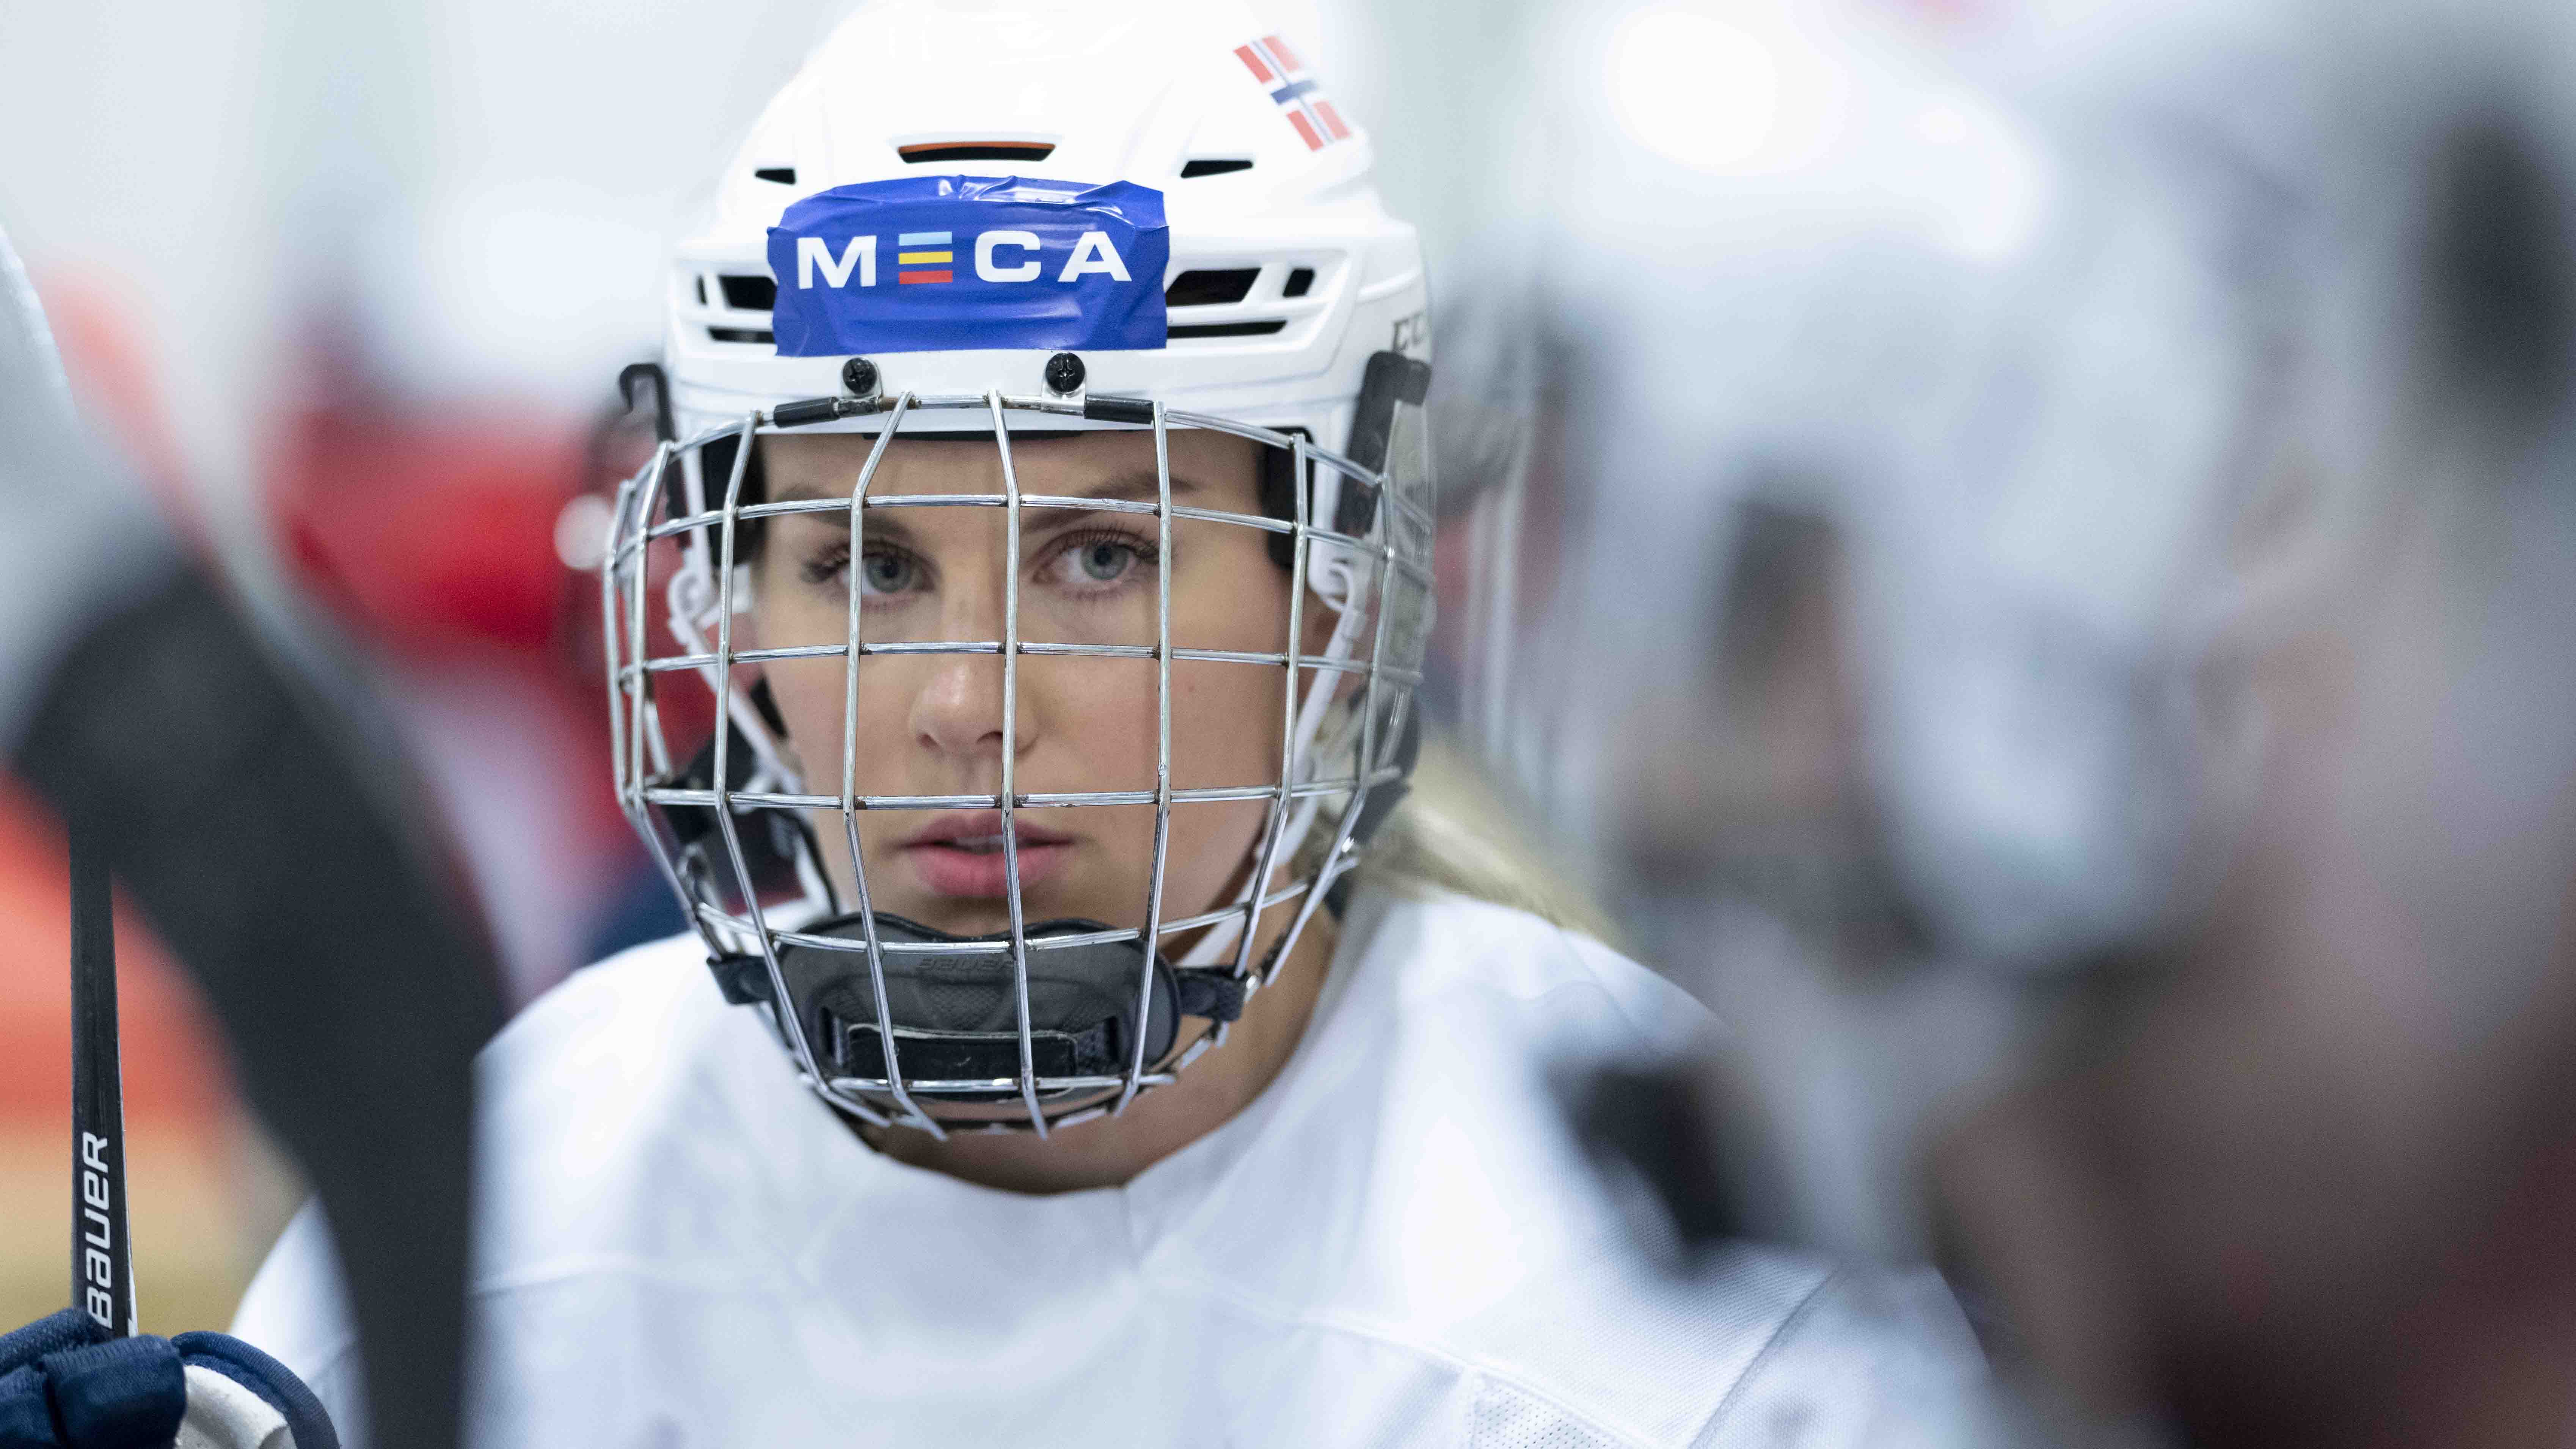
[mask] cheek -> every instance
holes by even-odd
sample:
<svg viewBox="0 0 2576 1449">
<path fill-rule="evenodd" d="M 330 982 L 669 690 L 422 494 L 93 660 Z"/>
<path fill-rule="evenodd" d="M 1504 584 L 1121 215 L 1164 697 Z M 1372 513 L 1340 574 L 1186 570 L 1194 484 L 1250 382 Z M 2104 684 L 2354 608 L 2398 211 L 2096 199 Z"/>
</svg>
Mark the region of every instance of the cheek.
<svg viewBox="0 0 2576 1449">
<path fill-rule="evenodd" d="M 1276 783 L 1282 734 L 1280 670 L 1255 665 L 1185 661 L 1174 669 L 1173 771 L 1175 788 L 1258 787 Z"/>
<path fill-rule="evenodd" d="M 1065 791 L 1148 790 L 1154 787 L 1158 746 L 1157 668 L 1153 661 L 1091 658 L 1031 658 L 1022 660 L 1020 671 L 1021 706 L 1034 747 L 1023 768 L 1028 788 Z M 1178 669 L 1174 670 L 1173 727 L 1176 754 L 1184 732 L 1185 698 Z"/>
<path fill-rule="evenodd" d="M 1174 675 L 1173 780 L 1175 788 L 1269 789 L 1278 781 L 1282 739 L 1280 670 L 1270 667 L 1202 662 L 1176 665 Z M 1195 914 L 1221 905 L 1239 885 L 1248 858 L 1269 820 L 1270 802 L 1258 799 L 1175 805 L 1167 879 L 1167 909 L 1176 915 Z"/>
<path fill-rule="evenodd" d="M 794 569 L 762 569 L 753 579 L 754 607 L 737 619 L 736 632 L 738 644 L 746 638 L 761 647 L 784 647 L 842 642 L 847 633 L 847 601 L 804 581 Z"/>
<path fill-rule="evenodd" d="M 1276 784 L 1283 737 L 1282 714 L 1286 672 L 1270 664 L 1181 660 L 1173 664 L 1175 784 L 1185 787 L 1244 787 Z M 1183 644 L 1241 653 L 1272 653 L 1284 649 L 1288 635 L 1285 575 L 1270 564 L 1258 538 L 1231 539 L 1224 567 L 1192 581 L 1200 585 L 1175 594 L 1175 633 Z"/>
<path fill-rule="evenodd" d="M 1150 790 L 1155 783 L 1157 750 L 1156 669 L 1151 661 L 1056 659 L 1023 664 L 1023 708 L 1035 711 L 1039 731 L 1022 780 L 1033 790 Z M 1280 670 L 1263 666 L 1184 660 L 1172 668 L 1172 784 L 1175 789 L 1267 787 L 1276 782 L 1281 739 Z M 1269 817 L 1266 800 L 1177 803 L 1173 809 L 1165 880 L 1166 910 L 1177 917 L 1210 909 L 1232 886 Z M 1094 807 L 1072 813 L 1104 853 L 1097 863 L 1108 872 L 1092 883 L 1105 893 L 1081 909 L 1103 917 L 1143 891 L 1152 860 L 1153 814 L 1150 808 Z"/>
<path fill-rule="evenodd" d="M 773 660 L 758 668 L 788 734 L 785 743 L 811 790 L 830 791 L 838 788 L 842 753 L 844 675 L 839 658 Z"/>
</svg>

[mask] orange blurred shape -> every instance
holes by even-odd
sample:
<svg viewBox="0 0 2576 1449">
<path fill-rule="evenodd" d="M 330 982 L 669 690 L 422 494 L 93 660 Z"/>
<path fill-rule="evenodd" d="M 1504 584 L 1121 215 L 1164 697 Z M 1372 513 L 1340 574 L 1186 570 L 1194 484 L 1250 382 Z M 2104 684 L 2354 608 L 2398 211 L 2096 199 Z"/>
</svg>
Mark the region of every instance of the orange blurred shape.
<svg viewBox="0 0 2576 1449">
<path fill-rule="evenodd" d="M 85 417 L 136 469 L 175 526 L 194 531 L 198 510 L 185 491 L 186 465 L 162 405 L 153 353 L 137 320 L 130 286 L 114 276 L 75 271 L 48 270 L 38 288 L 71 387 Z"/>
<path fill-rule="evenodd" d="M 70 1114 L 69 896 L 65 836 L 50 812 L 14 780 L 0 779 L 0 1129 L 58 1125 L 68 1141 Z M 229 1073 L 206 1011 L 159 942 L 120 899 L 116 927 L 124 1098 L 129 1124 L 217 1128 L 232 1096 Z"/>
</svg>

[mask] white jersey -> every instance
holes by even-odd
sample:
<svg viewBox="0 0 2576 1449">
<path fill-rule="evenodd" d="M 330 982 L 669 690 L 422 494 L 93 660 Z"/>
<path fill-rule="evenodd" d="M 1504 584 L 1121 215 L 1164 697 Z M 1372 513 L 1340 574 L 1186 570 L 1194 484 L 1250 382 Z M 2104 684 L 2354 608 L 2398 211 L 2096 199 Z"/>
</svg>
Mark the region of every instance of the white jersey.
<svg viewBox="0 0 2576 1449">
<path fill-rule="evenodd" d="M 1782 1446 L 1957 1442 L 1983 1368 L 1938 1280 L 1882 1281 L 1781 1252 L 1729 1248 L 1690 1282 L 1656 1273 L 1630 1254 L 1621 1220 L 1567 1129 L 1557 1093 L 1565 1066 L 1587 1058 L 1639 1060 L 1672 1050 L 1707 1021 L 1688 996 L 1601 945 L 1499 906 L 1360 895 L 1306 1036 L 1278 1079 L 1239 1116 L 1119 1187 L 1034 1197 L 983 1188 L 883 1158 L 802 1086 L 761 1018 L 723 1003 L 693 938 L 646 945 L 573 977 L 513 1021 L 482 1057 L 484 1196 L 472 1289 L 484 1365 L 468 1414 L 481 1446 L 1314 1446 Z M 349 1430 L 360 1377 L 323 1224 L 308 1207 L 252 1283 L 234 1330 L 302 1373 Z"/>
</svg>

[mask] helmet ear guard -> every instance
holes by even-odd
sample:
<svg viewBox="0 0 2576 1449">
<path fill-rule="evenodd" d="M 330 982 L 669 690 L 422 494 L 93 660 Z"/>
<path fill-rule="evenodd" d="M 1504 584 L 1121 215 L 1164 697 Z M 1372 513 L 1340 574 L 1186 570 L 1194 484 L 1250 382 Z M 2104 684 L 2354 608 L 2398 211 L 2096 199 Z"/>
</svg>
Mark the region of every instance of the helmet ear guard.
<svg viewBox="0 0 2576 1449">
<path fill-rule="evenodd" d="M 1431 378 L 1430 363 L 1395 351 L 1381 350 L 1370 357 L 1364 374 L 1346 454 L 1353 462 L 1374 473 L 1385 473 L 1393 447 L 1399 406 L 1424 407 Z M 1363 519 L 1358 530 L 1336 526 L 1343 532 L 1365 531 L 1366 523 Z"/>
<path fill-rule="evenodd" d="M 636 393 L 639 388 L 649 388 L 652 394 L 653 416 L 657 443 L 677 442 L 677 428 L 672 404 L 670 380 L 666 371 L 659 362 L 633 363 L 620 371 L 617 383 L 621 401 L 629 412 L 636 406 Z"/>
<path fill-rule="evenodd" d="M 1431 376 L 1429 364 L 1393 351 L 1380 351 L 1369 358 L 1344 456 L 1372 474 L 1386 473 L 1400 407 L 1422 408 Z M 1365 537 L 1375 522 L 1380 490 L 1333 469 L 1307 467 L 1313 522 L 1332 532 L 1353 537 Z M 1319 540 L 1311 546 L 1309 586 L 1335 608 L 1348 608 L 1356 595 L 1355 564 L 1346 546 Z M 1297 464 L 1293 453 L 1271 448 L 1262 454 L 1261 507 L 1270 517 L 1296 519 Z M 1272 560 L 1284 570 L 1293 566 L 1294 537 L 1275 533 L 1268 541 Z M 1281 430 L 1300 439 L 1308 437 L 1304 427 Z"/>
</svg>

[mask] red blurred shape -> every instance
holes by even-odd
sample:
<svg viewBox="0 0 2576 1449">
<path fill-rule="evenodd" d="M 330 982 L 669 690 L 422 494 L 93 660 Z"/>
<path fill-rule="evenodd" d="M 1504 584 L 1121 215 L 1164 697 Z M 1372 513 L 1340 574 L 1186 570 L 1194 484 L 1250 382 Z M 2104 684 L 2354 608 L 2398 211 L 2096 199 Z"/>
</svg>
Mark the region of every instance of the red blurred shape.
<svg viewBox="0 0 2576 1449">
<path fill-rule="evenodd" d="M 285 551 L 311 588 L 355 625 L 403 654 L 435 656 L 497 648 L 516 653 L 540 653 L 558 636 L 573 577 L 556 554 L 553 529 L 564 502 L 582 478 L 579 436 L 557 420 L 496 409 L 381 410 L 361 405 L 311 408 L 290 422 L 270 491 L 271 514 Z"/>
</svg>

